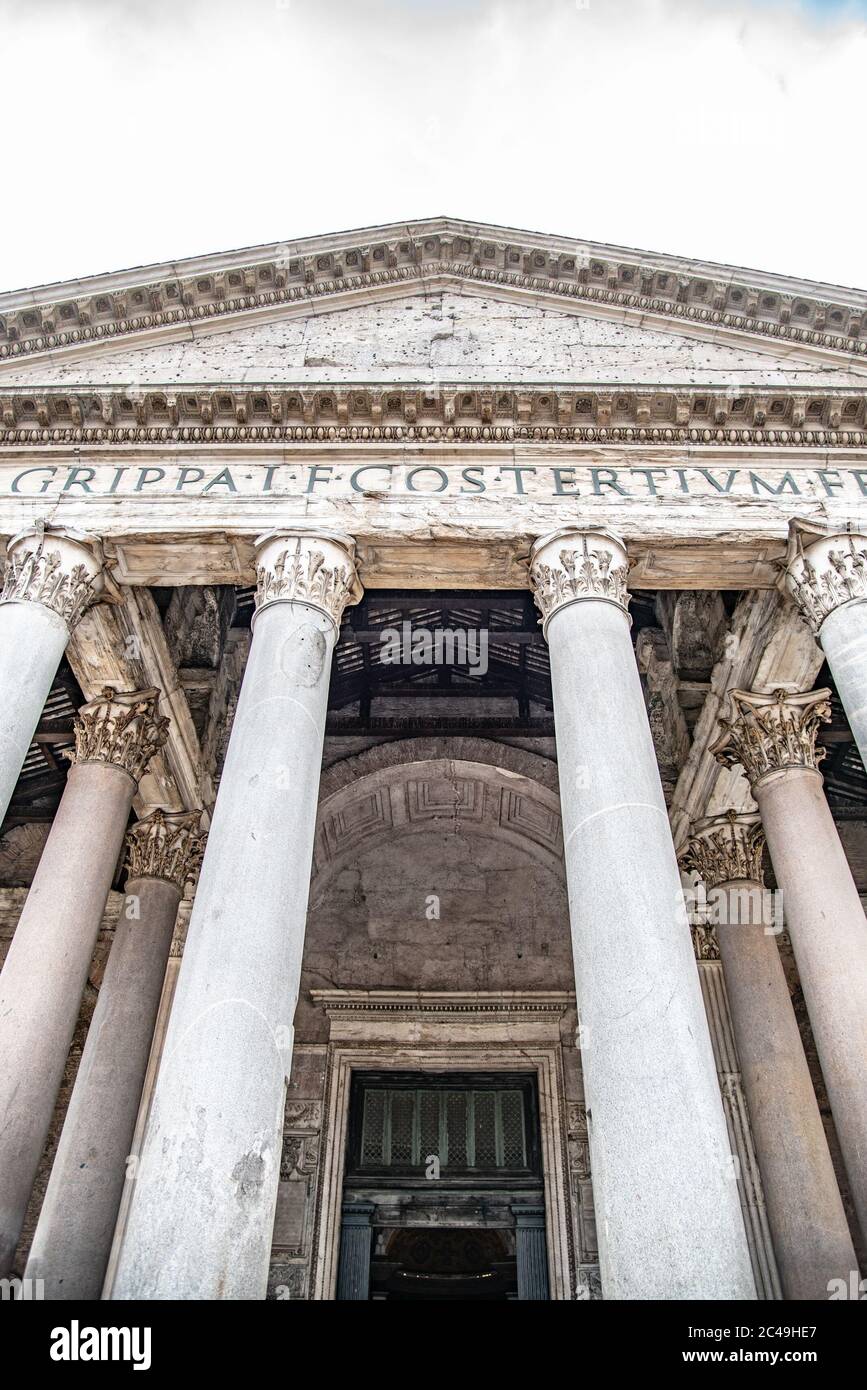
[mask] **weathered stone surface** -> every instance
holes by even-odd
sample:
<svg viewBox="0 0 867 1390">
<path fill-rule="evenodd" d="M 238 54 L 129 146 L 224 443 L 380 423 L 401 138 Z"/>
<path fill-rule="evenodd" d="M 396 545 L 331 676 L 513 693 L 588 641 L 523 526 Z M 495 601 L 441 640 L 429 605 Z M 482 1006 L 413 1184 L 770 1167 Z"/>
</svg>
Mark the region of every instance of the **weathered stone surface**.
<svg viewBox="0 0 867 1390">
<path fill-rule="evenodd" d="M 679 681 L 675 671 L 671 652 L 664 632 L 658 628 L 646 628 L 641 631 L 636 642 L 636 657 L 640 671 L 644 676 L 649 719 L 666 800 L 669 801 L 690 748 L 690 737 L 685 716 L 679 698 Z"/>
<path fill-rule="evenodd" d="M 725 608 L 719 592 L 695 591 L 682 593 L 664 592 L 658 595 L 656 605 L 660 620 L 671 647 L 671 657 L 678 680 L 709 680 L 714 665 L 722 654 L 727 626 Z"/>
<path fill-rule="evenodd" d="M 122 355 L 108 350 L 70 365 L 21 367 L 13 373 L 17 385 L 75 382 L 149 384 L 226 381 L 262 384 L 281 380 L 324 382 L 346 379 L 508 381 L 524 379 L 616 383 L 758 383 L 792 385 L 822 378 L 822 368 L 766 353 L 602 319 L 581 310 L 570 313 L 448 291 L 288 318 L 186 342 L 140 349 L 128 346 Z M 833 373 L 835 384 L 860 384 L 861 376 L 836 369 Z"/>
</svg>

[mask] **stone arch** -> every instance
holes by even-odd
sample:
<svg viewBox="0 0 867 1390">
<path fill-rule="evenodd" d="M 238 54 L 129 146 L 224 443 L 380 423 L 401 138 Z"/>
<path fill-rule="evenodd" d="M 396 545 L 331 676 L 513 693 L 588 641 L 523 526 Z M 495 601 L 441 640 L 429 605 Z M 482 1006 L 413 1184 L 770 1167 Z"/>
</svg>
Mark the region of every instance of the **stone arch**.
<svg viewBox="0 0 867 1390">
<path fill-rule="evenodd" d="M 457 737 L 449 739 L 405 739 L 371 748 L 326 770 L 322 777 L 311 887 L 316 898 L 324 891 L 331 876 L 358 852 L 393 836 L 420 833 L 452 823 L 474 834 L 501 839 L 562 875 L 562 830 L 555 763 L 540 755 L 482 739 Z"/>
</svg>

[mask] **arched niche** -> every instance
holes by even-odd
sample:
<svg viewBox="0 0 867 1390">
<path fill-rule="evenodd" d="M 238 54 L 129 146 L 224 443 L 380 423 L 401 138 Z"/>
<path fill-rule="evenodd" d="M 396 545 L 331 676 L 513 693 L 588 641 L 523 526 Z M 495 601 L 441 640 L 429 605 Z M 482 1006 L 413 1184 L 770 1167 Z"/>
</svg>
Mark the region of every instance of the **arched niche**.
<svg viewBox="0 0 867 1390">
<path fill-rule="evenodd" d="M 562 875 L 562 830 L 555 764 L 536 754 L 477 738 L 399 740 L 369 749 L 330 768 L 323 774 L 314 854 L 311 903 L 320 901 L 330 878 L 362 850 L 378 842 L 455 827 L 511 845 L 518 853 L 531 855 L 553 871 Z"/>
</svg>

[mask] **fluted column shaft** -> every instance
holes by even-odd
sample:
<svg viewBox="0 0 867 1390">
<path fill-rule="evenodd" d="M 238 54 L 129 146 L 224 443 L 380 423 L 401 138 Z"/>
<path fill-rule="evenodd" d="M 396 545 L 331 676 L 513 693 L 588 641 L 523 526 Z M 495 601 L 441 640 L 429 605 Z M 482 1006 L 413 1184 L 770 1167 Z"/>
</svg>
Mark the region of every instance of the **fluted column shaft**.
<svg viewBox="0 0 867 1390">
<path fill-rule="evenodd" d="M 730 1299 L 756 1296 L 723 1110 L 664 799 L 626 612 L 626 556 L 620 541 L 606 533 L 563 531 L 534 544 L 530 572 L 549 641 L 569 900 L 603 1294 L 614 1299 Z"/>
<path fill-rule="evenodd" d="M 4 585 L 0 601 L 0 822 L 4 817 L 72 630 L 86 607 L 96 596 L 101 580 L 102 565 L 91 543 L 66 533 L 45 533 L 29 531 L 13 539 L 8 546 Z"/>
<path fill-rule="evenodd" d="M 127 1166 L 178 907 L 186 879 L 194 872 L 201 843 L 195 832 L 200 814 L 156 812 L 137 823 L 127 837 L 130 859 L 125 898 L 86 1041 L 30 1253 L 26 1276 L 44 1281 L 45 1296 L 52 1299 L 96 1299 L 100 1298 L 124 1181 L 136 1179 Z"/>
<path fill-rule="evenodd" d="M 155 717 L 156 690 L 118 696 L 110 691 L 82 708 L 76 726 L 77 760 L 71 771 L 0 976 L 0 1262 L 4 1273 L 11 1264 L 47 1135 L 108 893 L 117 866 L 137 780 L 152 752 L 164 740 L 167 721 Z"/>
<path fill-rule="evenodd" d="M 785 1297 L 796 1300 L 827 1299 L 830 1279 L 847 1278 L 858 1265 L 776 940 L 770 898 L 761 881 L 761 859 L 764 840 L 758 815 L 733 813 L 697 823 L 684 864 L 702 874 L 715 918 L 721 958 L 741 1072 L 762 1179 L 766 1207 Z"/>
<path fill-rule="evenodd" d="M 511 1207 L 516 1221 L 515 1237 L 516 1243 L 517 1291 L 518 1301 L 547 1301 L 549 1296 L 548 1265 L 544 1205 L 522 1205 Z"/>
<path fill-rule="evenodd" d="M 824 752 L 815 745 L 819 722 L 830 715 L 827 690 L 803 695 L 765 694 L 732 691 L 734 718 L 724 722 L 724 734 L 714 747 L 721 761 L 742 763 L 758 806 L 783 903 L 783 907 L 850 1185 L 862 1230 L 867 1232 L 867 974 L 867 924 L 850 868 L 822 788 L 822 777 L 816 765 Z"/>
<path fill-rule="evenodd" d="M 113 1290 L 113 1298 L 257 1299 L 265 1296 L 280 1161 L 285 1086 L 291 1063 L 292 1026 L 299 986 L 332 650 L 344 604 L 359 596 L 351 541 L 304 532 L 263 539 L 258 548 L 258 603 L 251 646 L 210 831 Z"/>
</svg>

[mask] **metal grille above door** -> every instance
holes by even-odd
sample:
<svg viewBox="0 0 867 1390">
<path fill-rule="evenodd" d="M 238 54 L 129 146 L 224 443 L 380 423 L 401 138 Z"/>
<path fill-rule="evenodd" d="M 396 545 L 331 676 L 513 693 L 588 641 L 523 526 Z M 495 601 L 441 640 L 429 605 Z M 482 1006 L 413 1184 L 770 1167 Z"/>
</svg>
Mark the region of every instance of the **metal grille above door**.
<svg viewBox="0 0 867 1390">
<path fill-rule="evenodd" d="M 422 1176 L 432 1157 L 437 1158 L 441 1175 L 448 1177 L 527 1177 L 536 1171 L 532 1094 L 532 1082 L 527 1078 L 480 1084 L 456 1082 L 385 1084 L 359 1077 L 356 1084 L 354 1140 L 351 1144 L 350 1166 L 358 1176 L 380 1174 Z"/>
</svg>

